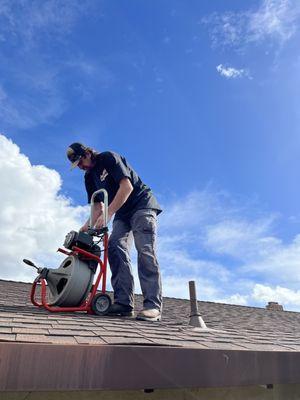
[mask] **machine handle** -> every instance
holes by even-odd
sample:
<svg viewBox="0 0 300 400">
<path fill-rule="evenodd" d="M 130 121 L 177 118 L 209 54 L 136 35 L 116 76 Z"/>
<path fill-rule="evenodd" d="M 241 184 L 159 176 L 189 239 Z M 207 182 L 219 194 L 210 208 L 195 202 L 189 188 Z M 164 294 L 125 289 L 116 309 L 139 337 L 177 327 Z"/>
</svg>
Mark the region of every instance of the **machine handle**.
<svg viewBox="0 0 300 400">
<path fill-rule="evenodd" d="M 96 191 L 95 191 L 92 196 L 91 199 L 91 210 L 89 226 L 94 229 L 94 226 L 92 226 L 92 222 L 94 207 L 94 200 L 97 195 L 101 193 L 103 193 L 104 199 L 104 227 L 106 227 L 108 223 L 108 194 L 106 190 L 104 189 L 100 189 Z"/>
<path fill-rule="evenodd" d="M 39 271 L 39 268 L 31 261 L 27 259 L 23 259 L 23 262 L 28 265 L 34 268 L 38 271 Z"/>
</svg>

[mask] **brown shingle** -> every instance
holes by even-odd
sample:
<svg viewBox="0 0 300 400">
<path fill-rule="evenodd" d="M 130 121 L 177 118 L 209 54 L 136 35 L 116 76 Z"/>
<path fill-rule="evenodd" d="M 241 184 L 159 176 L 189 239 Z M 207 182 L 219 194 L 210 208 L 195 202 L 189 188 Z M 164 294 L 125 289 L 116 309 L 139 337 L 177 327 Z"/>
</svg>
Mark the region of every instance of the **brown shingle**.
<svg viewBox="0 0 300 400">
<path fill-rule="evenodd" d="M 16 335 L 14 334 L 4 333 L 0 333 L 0 341 L 15 341 L 16 339 Z"/>
<path fill-rule="evenodd" d="M 91 336 L 87 337 L 79 336 L 74 336 L 75 340 L 80 344 L 88 344 L 93 345 L 106 344 L 106 342 L 102 339 L 99 337 Z"/>
<path fill-rule="evenodd" d="M 0 327 L 0 333 L 12 333 L 12 328 L 8 327 Z"/>
<path fill-rule="evenodd" d="M 39 343 L 50 343 L 50 337 L 42 334 L 17 334 L 16 337 L 16 341 L 24 342 Z"/>
<path fill-rule="evenodd" d="M 94 334 L 90 331 L 65 329 L 49 329 L 49 333 L 50 335 L 69 336 L 93 336 Z"/>
<path fill-rule="evenodd" d="M 37 328 L 18 327 L 17 328 L 13 327 L 12 329 L 12 333 L 21 334 L 47 334 L 49 333 L 47 329 Z"/>
<path fill-rule="evenodd" d="M 120 336 L 116 337 L 118 336 L 109 337 L 111 336 L 107 336 L 102 338 L 106 343 L 111 344 L 127 344 L 136 345 L 134 344 L 143 345 L 152 344 L 154 343 L 150 340 L 142 338 L 128 338 Z"/>
</svg>

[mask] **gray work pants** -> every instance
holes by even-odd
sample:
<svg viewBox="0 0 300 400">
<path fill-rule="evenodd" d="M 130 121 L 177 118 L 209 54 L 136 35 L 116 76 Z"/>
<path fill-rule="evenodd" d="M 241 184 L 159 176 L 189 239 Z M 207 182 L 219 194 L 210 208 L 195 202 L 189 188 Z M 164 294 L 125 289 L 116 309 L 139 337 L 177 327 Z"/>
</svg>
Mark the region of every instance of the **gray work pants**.
<svg viewBox="0 0 300 400">
<path fill-rule="evenodd" d="M 123 305 L 134 307 L 134 279 L 132 273 L 130 255 L 130 251 L 133 238 L 138 255 L 138 274 L 141 288 L 144 299 L 143 306 L 148 309 L 153 308 L 161 310 L 162 302 L 162 291 L 160 270 L 156 255 L 155 243 L 156 239 L 156 211 L 151 209 L 142 209 L 136 211 L 128 223 L 118 219 L 113 221 L 113 229 L 109 239 L 108 252 L 108 257 L 112 275 L 111 281 L 114 292 L 114 301 Z"/>
</svg>

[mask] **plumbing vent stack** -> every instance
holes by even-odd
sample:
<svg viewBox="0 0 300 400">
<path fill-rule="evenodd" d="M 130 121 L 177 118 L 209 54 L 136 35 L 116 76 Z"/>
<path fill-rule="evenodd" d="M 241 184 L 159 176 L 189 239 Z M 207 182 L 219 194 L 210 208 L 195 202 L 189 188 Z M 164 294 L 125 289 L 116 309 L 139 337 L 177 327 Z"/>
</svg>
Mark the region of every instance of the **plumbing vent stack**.
<svg viewBox="0 0 300 400">
<path fill-rule="evenodd" d="M 200 314 L 198 310 L 198 306 L 196 292 L 196 288 L 195 281 L 189 281 L 189 289 L 190 297 L 191 313 L 189 323 L 189 325 L 196 327 L 201 327 L 199 328 L 207 329 L 206 325 Z"/>
</svg>

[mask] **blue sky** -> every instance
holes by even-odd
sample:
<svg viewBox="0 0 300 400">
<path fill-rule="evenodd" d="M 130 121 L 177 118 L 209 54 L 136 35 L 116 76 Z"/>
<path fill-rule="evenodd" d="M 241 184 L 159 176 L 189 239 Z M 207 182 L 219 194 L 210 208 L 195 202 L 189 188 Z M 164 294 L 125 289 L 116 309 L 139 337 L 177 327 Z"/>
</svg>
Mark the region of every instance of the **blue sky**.
<svg viewBox="0 0 300 400">
<path fill-rule="evenodd" d="M 9 186 L 2 204 L 3 235 L 11 221 L 19 221 L 19 227 L 30 226 L 30 255 L 43 261 L 43 254 L 37 253 L 34 245 L 40 244 L 49 260 L 53 245 L 67 232 L 57 233 L 74 224 L 78 226 L 84 218 L 86 200 L 81 171 L 70 172 L 65 157 L 66 147 L 74 141 L 80 141 L 99 150 L 113 150 L 125 156 L 147 184 L 151 186 L 165 210 L 160 218 L 159 251 L 166 295 L 187 297 L 187 279 L 196 279 L 200 299 L 264 306 L 267 300 L 279 301 L 290 309 L 300 309 L 299 274 L 300 255 L 299 164 L 300 137 L 299 132 L 299 39 L 300 5 L 297 0 L 221 1 L 51 1 L 12 1 L 0 0 L 0 119 L 2 163 L 0 181 Z M 13 278 L 12 264 L 17 272 L 13 240 L 9 262 L 2 270 L 2 278 Z M 36 207 L 52 233 L 45 232 L 33 216 Z M 35 203 L 46 191 L 48 200 L 41 206 Z M 27 194 L 25 206 L 19 193 L 19 184 Z M 52 243 L 39 242 L 41 232 Z M 8 159 L 11 151 L 14 155 L 14 169 Z M 19 272 L 19 279 L 31 278 Z M 23 243 L 29 240 L 24 230 Z M 71 216 L 62 224 L 66 214 Z"/>
</svg>

